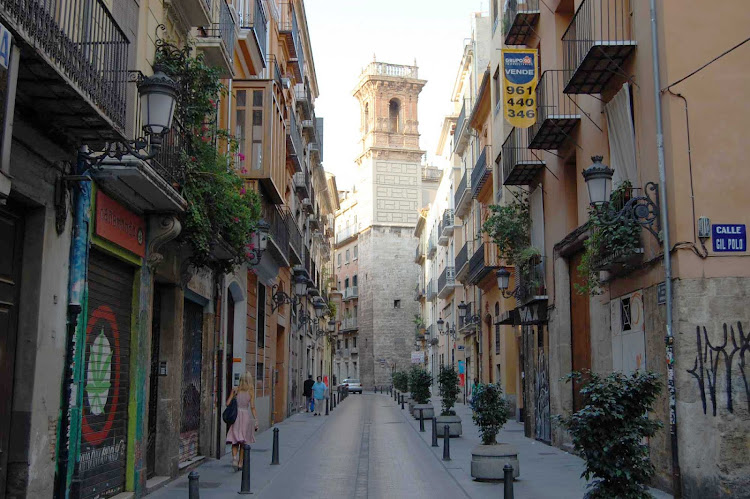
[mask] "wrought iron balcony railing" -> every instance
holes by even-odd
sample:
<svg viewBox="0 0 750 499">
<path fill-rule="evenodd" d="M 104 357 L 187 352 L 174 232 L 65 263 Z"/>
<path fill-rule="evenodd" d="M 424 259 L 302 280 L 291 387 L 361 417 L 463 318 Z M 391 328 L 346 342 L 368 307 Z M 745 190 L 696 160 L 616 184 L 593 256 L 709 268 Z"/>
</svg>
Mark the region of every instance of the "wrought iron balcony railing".
<svg viewBox="0 0 750 499">
<path fill-rule="evenodd" d="M 469 253 L 468 243 L 465 243 L 459 251 L 455 259 L 455 268 L 457 272 L 457 278 L 462 282 L 466 282 L 463 278 L 467 275 L 468 271 Z"/>
<path fill-rule="evenodd" d="M 471 205 L 470 201 L 471 199 L 471 169 L 466 168 L 454 195 L 455 215 L 461 217 L 465 215 Z"/>
<path fill-rule="evenodd" d="M 235 0 L 235 8 L 237 12 L 240 29 L 249 29 L 253 31 L 255 38 L 261 57 L 265 57 L 267 50 L 267 17 L 263 5 L 262 0 Z"/>
<path fill-rule="evenodd" d="M 455 269 L 452 265 L 447 267 L 445 267 L 438 279 L 438 297 L 443 298 L 449 297 L 452 292 L 456 285 L 455 274 Z"/>
<path fill-rule="evenodd" d="M 284 213 L 275 205 L 268 204 L 263 207 L 262 212 L 262 216 L 265 221 L 269 223 L 270 227 L 270 237 L 271 243 L 269 247 L 277 260 L 277 262 L 285 266 L 289 266 L 289 233 Z"/>
<path fill-rule="evenodd" d="M 289 236 L 289 246 L 292 250 L 289 255 L 294 264 L 301 265 L 303 261 L 304 248 L 303 241 L 303 237 L 295 218 L 294 215 L 288 207 L 282 207 L 281 211 L 284 218 Z"/>
<path fill-rule="evenodd" d="M 522 129 L 513 127 L 502 146 L 503 185 L 529 185 L 540 170 L 544 168 L 545 164 L 544 160 L 532 150 L 528 148 L 529 138 L 529 134 L 528 129 Z"/>
<path fill-rule="evenodd" d="M 214 66 L 222 69 L 222 75 L 232 74 L 233 70 L 233 64 L 234 48 L 237 35 L 235 19 L 226 1 L 223 0 L 219 2 L 219 22 L 206 27 L 200 28 L 196 41 L 196 46 L 202 50 L 208 63 Z"/>
<path fill-rule="evenodd" d="M 301 109 L 302 113 L 302 119 L 310 119 L 312 111 L 312 106 L 311 93 L 308 85 L 299 83 L 295 85 L 295 98 L 297 106 Z"/>
<path fill-rule="evenodd" d="M 560 148 L 580 121 L 581 117 L 574 96 L 563 93 L 564 83 L 570 72 L 565 70 L 547 70 L 542 75 L 536 89 L 538 110 L 536 123 L 529 128 L 529 149 L 555 150 Z"/>
<path fill-rule="evenodd" d="M 636 45 L 633 35 L 631 15 L 632 11 L 631 0 L 582 0 L 570 24 L 562 37 L 563 49 L 563 67 L 567 71 L 563 89 L 566 94 L 600 94 L 614 74 L 624 75 L 622 68 L 626 60 L 635 49 Z"/>
<path fill-rule="evenodd" d="M 105 117 L 119 134 L 124 134 L 126 110 L 126 87 L 128 79 L 128 61 L 129 41 L 102 0 L 76 1 L 54 0 L 0 0 L 0 13 L 7 28 L 12 28 L 31 46 L 43 54 L 43 63 L 48 64 L 64 79 L 60 81 L 60 85 L 71 85 L 76 92 L 94 105 L 99 114 Z M 90 120 L 96 129 L 91 135 L 100 135 L 116 138 L 116 134 L 104 129 L 106 125 L 100 120 L 96 123 Z M 44 82 L 57 83 L 45 77 Z M 24 92 L 23 87 L 19 86 L 19 93 Z"/>
<path fill-rule="evenodd" d="M 540 12 L 539 0 L 505 0 L 504 6 L 503 31 L 506 45 L 521 45 L 525 44 L 526 40 L 533 32 L 533 28 L 539 20 Z"/>
<path fill-rule="evenodd" d="M 471 113 L 472 104 L 470 99 L 465 98 L 460 112 L 458 116 L 454 133 L 454 151 L 459 154 L 461 153 L 468 142 L 468 131 L 467 114 Z"/>
<path fill-rule="evenodd" d="M 545 267 L 546 259 L 543 257 L 539 257 L 533 261 L 528 263 L 519 270 L 518 265 L 515 269 L 516 281 L 518 288 L 516 294 L 518 305 L 524 305 L 536 301 L 547 299 L 547 292 L 545 280 Z"/>
<path fill-rule="evenodd" d="M 468 281 L 472 284 L 477 284 L 493 270 L 499 268 L 499 260 L 497 256 L 497 251 L 496 246 L 492 243 L 484 242 L 479 244 L 471 257 L 469 262 Z"/>
<path fill-rule="evenodd" d="M 472 198 L 476 199 L 487 180 L 491 178 L 492 170 L 488 163 L 488 148 L 484 147 L 472 170 L 471 181 Z"/>
</svg>

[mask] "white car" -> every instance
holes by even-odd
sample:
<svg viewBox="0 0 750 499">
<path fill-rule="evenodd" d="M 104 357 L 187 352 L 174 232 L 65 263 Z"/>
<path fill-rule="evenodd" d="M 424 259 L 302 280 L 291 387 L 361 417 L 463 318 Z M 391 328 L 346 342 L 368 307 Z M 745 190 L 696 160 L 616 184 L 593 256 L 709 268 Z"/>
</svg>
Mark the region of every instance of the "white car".
<svg viewBox="0 0 750 499">
<path fill-rule="evenodd" d="M 342 385 L 347 387 L 349 393 L 357 393 L 362 394 L 363 390 L 362 391 L 362 386 L 359 379 L 344 379 Z"/>
</svg>

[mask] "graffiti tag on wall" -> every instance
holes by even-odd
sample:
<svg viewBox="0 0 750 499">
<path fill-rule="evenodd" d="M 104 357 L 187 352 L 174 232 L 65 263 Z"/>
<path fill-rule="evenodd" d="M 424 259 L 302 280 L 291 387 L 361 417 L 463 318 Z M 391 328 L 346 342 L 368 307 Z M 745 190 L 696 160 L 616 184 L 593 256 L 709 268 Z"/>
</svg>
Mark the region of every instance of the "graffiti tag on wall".
<svg viewBox="0 0 750 499">
<path fill-rule="evenodd" d="M 744 387 L 747 405 L 750 412 L 750 386 L 748 382 L 748 374 L 750 368 L 747 364 L 746 356 L 750 358 L 750 334 L 745 335 L 742 325 L 739 321 L 736 327 L 723 324 L 723 336 L 721 344 L 713 345 L 709 339 L 706 327 L 696 326 L 696 337 L 697 353 L 693 368 L 686 371 L 696 378 L 705 415 L 707 411 L 707 393 L 711 403 L 713 416 L 717 415 L 717 389 L 724 389 L 726 393 L 726 407 L 729 412 L 734 412 L 733 389 L 733 382 L 740 382 Z M 737 371 L 741 374 L 741 380 L 733 380 L 733 375 Z M 733 369 L 736 363 L 738 369 Z M 723 374 L 723 380 L 718 379 Z"/>
</svg>

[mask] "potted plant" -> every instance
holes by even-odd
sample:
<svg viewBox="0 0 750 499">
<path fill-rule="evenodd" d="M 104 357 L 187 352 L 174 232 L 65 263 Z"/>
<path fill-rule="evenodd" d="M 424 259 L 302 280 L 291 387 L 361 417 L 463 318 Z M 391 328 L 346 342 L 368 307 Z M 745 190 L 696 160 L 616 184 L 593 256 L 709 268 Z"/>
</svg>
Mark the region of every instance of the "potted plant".
<svg viewBox="0 0 750 499">
<path fill-rule="evenodd" d="M 594 481 L 588 485 L 589 489 L 585 497 L 593 499 L 614 497 L 643 498 L 651 497 L 647 490 L 646 484 L 655 472 L 649 457 L 649 446 L 644 443 L 662 427 L 662 423 L 648 416 L 661 389 L 661 384 L 658 374 L 638 371 L 630 375 L 614 372 L 605 377 L 591 372 L 585 372 L 587 382 L 580 391 L 586 405 L 582 409 L 566 417 L 556 417 L 557 421 L 570 432 L 575 450 L 582 456 L 586 463 L 584 475 L 587 480 L 593 475 Z M 575 372 L 568 376 L 567 380 L 581 380 L 583 373 Z"/>
<path fill-rule="evenodd" d="M 444 436 L 444 425 L 449 425 L 449 437 L 456 437 L 461 436 L 462 432 L 461 418 L 456 413 L 453 409 L 459 394 L 459 377 L 457 372 L 453 366 L 441 366 L 438 377 L 438 384 L 442 407 L 441 414 L 436 419 L 437 427 L 436 429 L 438 436 Z"/>
<path fill-rule="evenodd" d="M 422 414 L 425 419 L 431 419 L 434 415 L 434 409 L 430 403 L 430 387 L 432 383 L 432 376 L 424 369 L 420 367 L 416 367 L 412 369 L 410 376 L 410 384 L 411 396 L 414 402 L 413 408 L 411 410 L 414 417 L 419 419 L 419 411 L 422 410 Z"/>
<path fill-rule="evenodd" d="M 393 374 L 393 384 L 395 389 L 403 394 L 407 392 L 408 388 L 408 374 L 404 371 L 398 371 Z"/>
<path fill-rule="evenodd" d="M 415 378 L 416 374 L 421 368 L 415 365 L 409 369 L 408 373 L 408 395 L 406 401 L 408 405 L 408 409 L 410 413 L 412 412 L 415 404 L 414 394 Z"/>
<path fill-rule="evenodd" d="M 471 476 L 479 481 L 503 479 L 504 473 L 503 469 L 506 464 L 513 466 L 513 475 L 516 479 L 520 474 L 517 449 L 513 445 L 497 442 L 496 437 L 503 425 L 507 422 L 509 414 L 509 405 L 502 393 L 500 384 L 480 384 L 473 394 L 471 404 L 473 412 L 473 420 L 479 428 L 482 444 L 472 450 Z"/>
</svg>

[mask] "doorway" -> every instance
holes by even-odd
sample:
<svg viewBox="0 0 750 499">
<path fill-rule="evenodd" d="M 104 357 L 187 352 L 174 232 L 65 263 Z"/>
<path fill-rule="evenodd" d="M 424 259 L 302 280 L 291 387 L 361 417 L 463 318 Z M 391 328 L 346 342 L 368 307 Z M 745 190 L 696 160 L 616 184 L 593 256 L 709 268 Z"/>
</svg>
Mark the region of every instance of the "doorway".
<svg viewBox="0 0 750 499">
<path fill-rule="evenodd" d="M 153 303 L 151 350 L 151 357 L 147 430 L 148 434 L 147 449 L 147 478 L 151 478 L 155 475 L 156 455 L 156 441 L 158 410 L 159 357 L 160 348 L 161 326 L 161 298 L 162 288 L 157 285 L 154 290 Z"/>
<path fill-rule="evenodd" d="M 202 349 L 203 323 L 203 307 L 186 299 L 184 305 L 183 328 L 183 364 L 181 390 L 181 409 L 179 462 L 185 462 L 199 455 L 198 445 L 200 424 Z"/>
<path fill-rule="evenodd" d="M 16 346 L 22 255 L 23 229 L 23 219 L 18 215 L 0 206 L 0 233 L 5 234 L 0 240 L 0 497 L 5 497 L 10 435 L 11 416 L 13 396 L 14 369 Z"/>
<path fill-rule="evenodd" d="M 590 320 L 589 297 L 588 293 L 580 294 L 576 291 L 576 284 L 583 285 L 587 277 L 578 270 L 583 255 L 581 251 L 572 257 L 569 262 L 571 309 L 571 333 L 572 367 L 573 372 L 591 368 Z M 573 411 L 577 411 L 584 406 L 580 390 L 587 380 L 583 379 L 579 381 L 573 381 Z"/>
</svg>

